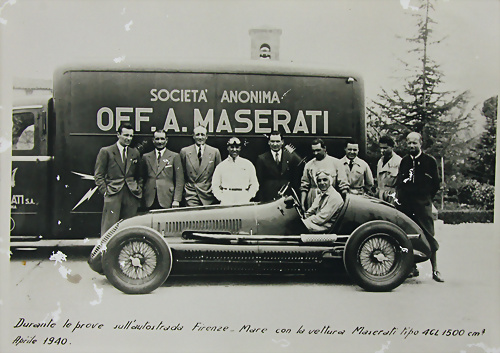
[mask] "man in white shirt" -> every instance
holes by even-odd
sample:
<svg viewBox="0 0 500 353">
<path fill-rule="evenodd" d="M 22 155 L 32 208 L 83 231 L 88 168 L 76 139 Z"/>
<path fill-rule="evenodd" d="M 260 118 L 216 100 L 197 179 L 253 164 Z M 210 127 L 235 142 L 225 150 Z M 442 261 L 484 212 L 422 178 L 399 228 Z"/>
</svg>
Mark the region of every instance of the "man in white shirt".
<svg viewBox="0 0 500 353">
<path fill-rule="evenodd" d="M 304 209 L 308 209 L 311 205 L 316 196 L 318 191 L 318 187 L 316 183 L 316 175 L 319 170 L 326 170 L 332 179 L 332 186 L 338 190 L 342 195 L 346 194 L 349 187 L 345 171 L 339 159 L 328 155 L 324 141 L 321 139 L 316 139 L 312 141 L 311 148 L 315 158 L 306 163 L 302 176 L 300 188 L 301 192 L 301 202 Z"/>
<path fill-rule="evenodd" d="M 259 184 L 257 178 L 255 168 L 252 163 L 248 160 L 239 156 L 241 149 L 241 142 L 237 137 L 233 137 L 228 140 L 227 147 L 229 156 L 218 165 L 215 169 L 212 180 L 212 191 L 215 196 L 223 205 L 248 203 L 256 194 L 259 188 Z"/>
</svg>

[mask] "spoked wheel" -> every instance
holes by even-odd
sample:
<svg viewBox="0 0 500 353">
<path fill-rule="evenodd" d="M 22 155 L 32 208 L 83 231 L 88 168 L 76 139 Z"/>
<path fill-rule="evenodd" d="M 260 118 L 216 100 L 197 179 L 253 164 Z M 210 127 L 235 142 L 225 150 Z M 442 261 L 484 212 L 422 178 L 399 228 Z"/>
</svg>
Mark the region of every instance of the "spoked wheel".
<svg viewBox="0 0 500 353">
<path fill-rule="evenodd" d="M 413 249 L 410 241 L 402 230 L 398 227 L 388 222 L 376 221 L 367 223 L 355 231 L 349 239 L 346 245 L 344 253 L 344 263 L 347 271 L 358 285 L 369 291 L 389 291 L 399 286 L 406 278 L 413 265 Z"/>
<path fill-rule="evenodd" d="M 172 264 L 172 256 L 171 251 L 167 244 L 161 236 L 151 229 L 146 227 L 133 227 L 125 229 L 116 235 L 108 242 L 106 252 L 104 252 L 102 261 L 104 272 L 109 281 L 117 288 L 122 291 L 129 294 L 142 294 L 150 292 L 162 285 L 167 278 L 170 272 Z"/>
</svg>

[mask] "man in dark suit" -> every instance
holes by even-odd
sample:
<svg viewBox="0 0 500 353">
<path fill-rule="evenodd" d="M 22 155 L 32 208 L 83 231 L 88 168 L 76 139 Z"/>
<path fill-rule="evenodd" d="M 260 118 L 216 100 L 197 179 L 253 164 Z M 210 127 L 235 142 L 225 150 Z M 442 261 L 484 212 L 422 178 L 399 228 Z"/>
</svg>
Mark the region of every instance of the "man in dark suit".
<svg viewBox="0 0 500 353">
<path fill-rule="evenodd" d="M 129 147 L 134 135 L 134 131 L 132 127 L 129 123 L 123 123 L 119 126 L 117 134 L 118 140 L 114 145 L 101 148 L 96 159 L 94 178 L 99 191 L 104 197 L 104 202 L 101 226 L 101 236 L 115 223 L 120 219 L 125 219 L 136 215 L 142 194 L 142 180 L 139 167 L 140 155 L 136 148 Z"/>
<path fill-rule="evenodd" d="M 277 197 L 278 192 L 285 184 L 290 183 L 290 187 L 293 187 L 296 191 L 300 189 L 300 183 L 299 164 L 301 160 L 295 153 L 291 153 L 286 149 L 283 148 L 284 142 L 280 133 L 274 130 L 270 135 L 268 143 L 271 150 L 258 156 L 256 164 L 256 172 L 260 187 L 258 196 L 261 201 L 267 201 L 272 200 Z"/>
<path fill-rule="evenodd" d="M 432 252 L 430 258 L 432 269 L 432 278 L 438 282 L 444 282 L 437 268 L 436 252 L 439 246 L 434 237 L 434 222 L 432 214 L 432 201 L 440 186 L 440 180 L 436 160 L 431 156 L 422 151 L 422 138 L 420 134 L 416 132 L 410 132 L 407 137 L 407 143 L 410 154 L 402 158 L 400 165 L 396 182 L 396 207 L 417 223 L 422 229 L 431 247 Z M 418 276 L 418 271 L 415 266 L 412 276 Z"/>
<path fill-rule="evenodd" d="M 195 144 L 182 148 L 180 152 L 180 156 L 184 171 L 185 180 L 184 191 L 184 195 L 187 206 L 195 206 L 210 205 L 217 201 L 212 192 L 212 179 L 215 168 L 221 161 L 221 156 L 219 150 L 206 144 L 207 136 L 207 131 L 205 127 L 201 126 L 194 127 L 193 136 Z"/>
<path fill-rule="evenodd" d="M 155 131 L 153 135 L 153 143 L 156 148 L 152 151 L 144 154 L 142 160 L 142 169 L 144 180 L 144 202 L 146 207 L 150 209 L 163 208 L 178 207 L 182 198 L 182 193 L 184 185 L 184 174 L 179 154 L 169 150 L 166 147 L 168 140 L 165 130 Z"/>
</svg>

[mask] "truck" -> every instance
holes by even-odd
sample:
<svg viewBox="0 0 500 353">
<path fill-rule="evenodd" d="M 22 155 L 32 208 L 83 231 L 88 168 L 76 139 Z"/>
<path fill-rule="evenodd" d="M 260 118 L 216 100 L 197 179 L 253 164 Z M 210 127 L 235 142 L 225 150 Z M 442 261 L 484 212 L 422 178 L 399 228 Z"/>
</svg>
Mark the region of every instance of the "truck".
<svg viewBox="0 0 500 353">
<path fill-rule="evenodd" d="M 13 108 L 11 231 L 11 243 L 20 243 L 68 239 L 83 241 L 99 237 L 103 198 L 97 191 L 93 177 L 96 157 L 101 147 L 115 143 L 118 126 L 124 122 L 131 123 L 135 131 L 133 144 L 143 153 L 153 149 L 151 139 L 154 131 L 165 129 L 169 138 L 167 147 L 176 152 L 193 143 L 192 135 L 194 126 L 202 125 L 207 128 L 209 137 L 207 143 L 219 149 L 224 159 L 227 154 L 225 142 L 234 135 L 245 141 L 241 156 L 255 163 L 257 156 L 267 150 L 267 137 L 274 130 L 281 131 L 287 145 L 305 160 L 311 157 L 310 144 L 317 137 L 325 141 L 329 154 L 339 158 L 343 157 L 345 141 L 354 137 L 360 145 L 360 157 L 366 153 L 366 135 L 363 80 L 359 74 L 325 68 L 264 61 L 252 61 L 243 63 L 184 63 L 125 65 L 69 65 L 56 69 L 53 78 L 53 96 L 37 103 L 15 104 Z"/>
</svg>

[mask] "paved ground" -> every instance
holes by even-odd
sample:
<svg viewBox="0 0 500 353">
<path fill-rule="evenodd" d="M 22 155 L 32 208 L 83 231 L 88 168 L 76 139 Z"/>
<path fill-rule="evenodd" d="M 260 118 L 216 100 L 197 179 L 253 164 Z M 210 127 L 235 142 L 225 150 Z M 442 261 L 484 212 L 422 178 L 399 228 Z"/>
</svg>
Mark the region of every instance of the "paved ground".
<svg viewBox="0 0 500 353">
<path fill-rule="evenodd" d="M 287 277 L 197 278 L 171 278 L 151 294 L 138 296 L 125 295 L 110 285 L 106 278 L 91 271 L 85 261 L 89 250 L 60 249 L 68 258 L 57 256 L 57 249 L 32 252 L 16 252 L 10 262 L 10 298 L 2 300 L 4 310 L 1 352 L 112 352 L 379 352 L 455 352 L 459 353 L 500 352 L 500 237 L 494 225 L 475 224 L 471 225 L 438 225 L 438 239 L 441 245 L 438 258 L 441 271 L 446 281 L 443 285 L 431 280 L 429 263 L 419 264 L 421 276 L 407 281 L 391 293 L 368 293 L 351 283 L 345 275 L 338 274 L 328 278 Z M 46 327 L 33 327 L 43 322 Z M 52 250 L 56 255 L 51 261 Z"/>
</svg>

